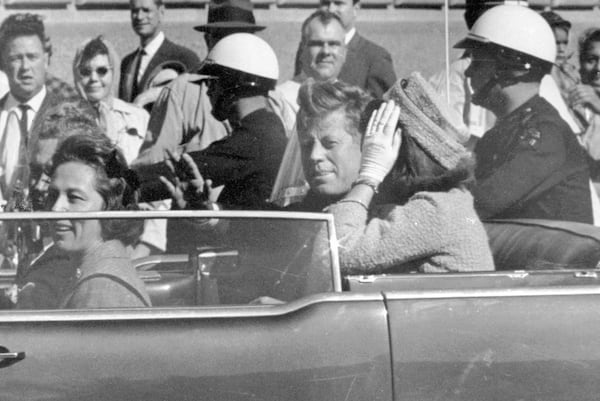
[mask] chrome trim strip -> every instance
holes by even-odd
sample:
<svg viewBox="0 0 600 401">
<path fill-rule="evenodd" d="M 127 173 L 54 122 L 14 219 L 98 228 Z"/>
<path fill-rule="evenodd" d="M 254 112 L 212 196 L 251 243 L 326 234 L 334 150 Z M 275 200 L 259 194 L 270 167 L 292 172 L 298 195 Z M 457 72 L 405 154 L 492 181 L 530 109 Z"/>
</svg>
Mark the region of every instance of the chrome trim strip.
<svg viewBox="0 0 600 401">
<path fill-rule="evenodd" d="M 183 211 L 109 211 L 87 212 L 36 212 L 0 213 L 0 221 L 42 219 L 46 220 L 67 219 L 88 219 L 119 218 L 151 218 L 155 219 L 160 218 L 253 218 L 295 220 L 309 220 L 333 222 L 333 215 L 325 213 L 290 212 L 284 211 L 261 211 L 221 210 L 217 211 L 199 210 L 187 210 Z"/>
<path fill-rule="evenodd" d="M 251 318 L 274 317 L 287 315 L 317 305 L 325 303 L 372 302 L 379 302 L 383 305 L 383 296 L 379 293 L 362 293 L 358 294 L 345 292 L 343 293 L 316 294 L 285 304 L 279 305 L 225 306 L 166 308 L 115 309 L 93 310 L 56 310 L 40 311 L 12 310 L 0 311 L 0 324 L 23 322 L 58 322 L 81 321 L 118 321 L 133 320 L 137 321 L 183 319 L 196 319 Z"/>
<path fill-rule="evenodd" d="M 600 286 L 596 285 L 595 286 L 581 285 L 582 286 L 549 287 L 524 288 L 510 289 L 484 289 L 478 290 L 474 289 L 464 290 L 435 290 L 413 291 L 385 291 L 383 294 L 387 300 L 445 299 L 452 298 L 466 299 L 467 298 L 496 298 L 519 297 L 569 296 L 582 295 L 600 295 Z"/>
<path fill-rule="evenodd" d="M 332 219 L 327 223 L 329 231 L 329 244 L 331 260 L 332 272 L 333 287 L 335 292 L 342 292 L 342 284 L 341 270 L 339 262 L 338 245 L 334 222 L 332 214 Z"/>
</svg>

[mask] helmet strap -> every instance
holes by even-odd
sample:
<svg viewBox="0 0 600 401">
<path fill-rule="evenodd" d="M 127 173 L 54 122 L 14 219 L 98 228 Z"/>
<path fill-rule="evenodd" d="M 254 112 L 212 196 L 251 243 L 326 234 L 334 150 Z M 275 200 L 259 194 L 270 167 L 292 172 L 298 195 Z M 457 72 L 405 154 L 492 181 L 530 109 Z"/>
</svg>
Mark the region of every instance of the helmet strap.
<svg viewBox="0 0 600 401">
<path fill-rule="evenodd" d="M 477 91 L 472 94 L 471 102 L 475 104 L 480 106 L 484 106 L 486 102 L 485 102 L 494 86 L 495 86 L 499 83 L 498 74 L 496 73 L 493 77 L 488 80 L 488 82 Z"/>
</svg>

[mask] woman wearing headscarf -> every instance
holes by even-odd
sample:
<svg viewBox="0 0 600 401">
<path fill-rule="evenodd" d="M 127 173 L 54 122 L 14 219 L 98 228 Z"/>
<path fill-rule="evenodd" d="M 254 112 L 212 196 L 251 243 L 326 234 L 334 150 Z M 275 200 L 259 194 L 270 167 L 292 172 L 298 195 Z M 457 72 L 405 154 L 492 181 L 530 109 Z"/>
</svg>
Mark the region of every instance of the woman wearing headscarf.
<svg viewBox="0 0 600 401">
<path fill-rule="evenodd" d="M 137 156 L 146 134 L 146 129 L 149 119 L 149 114 L 142 108 L 114 97 L 118 81 L 120 61 L 111 43 L 99 35 L 98 37 L 86 40 L 77 50 L 73 65 L 73 72 L 76 87 L 81 96 L 89 102 L 96 110 L 98 123 L 105 131 L 110 140 L 122 151 L 129 165 Z"/>
</svg>

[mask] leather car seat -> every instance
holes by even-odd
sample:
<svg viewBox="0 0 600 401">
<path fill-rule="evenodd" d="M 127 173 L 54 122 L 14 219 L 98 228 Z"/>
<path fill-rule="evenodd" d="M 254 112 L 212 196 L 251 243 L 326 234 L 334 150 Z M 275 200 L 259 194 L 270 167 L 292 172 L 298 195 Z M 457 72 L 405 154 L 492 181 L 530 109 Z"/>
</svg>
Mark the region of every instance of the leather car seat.
<svg viewBox="0 0 600 401">
<path fill-rule="evenodd" d="M 492 220 L 484 222 L 497 270 L 546 270 L 569 269 L 594 269 L 598 267 L 600 259 L 600 227 L 580 223 L 561 221 L 525 219 L 513 220 Z"/>
</svg>

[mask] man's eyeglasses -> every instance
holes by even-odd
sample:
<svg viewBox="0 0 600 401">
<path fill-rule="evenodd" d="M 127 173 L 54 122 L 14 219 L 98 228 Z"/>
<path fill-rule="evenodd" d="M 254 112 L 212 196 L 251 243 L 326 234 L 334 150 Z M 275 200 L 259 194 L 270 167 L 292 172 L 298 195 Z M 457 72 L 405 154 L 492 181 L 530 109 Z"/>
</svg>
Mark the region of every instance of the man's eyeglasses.
<svg viewBox="0 0 600 401">
<path fill-rule="evenodd" d="M 111 69 L 110 67 L 102 66 L 100 67 L 95 68 L 97 69 L 92 69 L 88 67 L 83 67 L 79 68 L 79 74 L 83 77 L 87 77 L 91 76 L 94 71 L 101 78 L 105 76 Z"/>
</svg>

